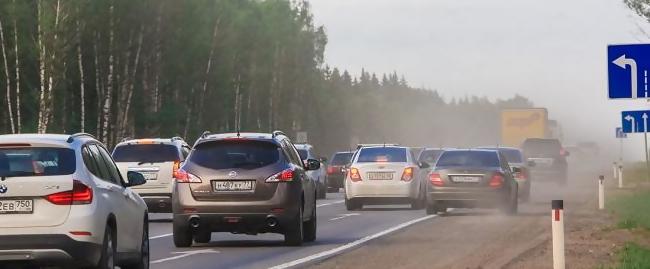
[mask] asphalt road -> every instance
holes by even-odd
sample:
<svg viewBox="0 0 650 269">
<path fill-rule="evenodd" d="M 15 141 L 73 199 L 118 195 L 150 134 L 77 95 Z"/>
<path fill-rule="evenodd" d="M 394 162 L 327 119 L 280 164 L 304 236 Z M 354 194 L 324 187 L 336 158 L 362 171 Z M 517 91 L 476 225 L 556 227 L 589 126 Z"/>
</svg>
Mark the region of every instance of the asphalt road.
<svg viewBox="0 0 650 269">
<path fill-rule="evenodd" d="M 415 222 L 424 221 L 434 217 L 426 217 L 424 210 L 411 210 L 408 205 L 402 206 L 379 206 L 367 207 L 362 211 L 349 212 L 345 209 L 342 193 L 329 193 L 327 200 L 319 200 L 317 204 L 318 226 L 317 240 L 312 243 L 307 243 L 300 247 L 288 247 L 283 245 L 283 236 L 276 234 L 261 234 L 256 236 L 240 235 L 225 233 L 213 233 L 211 243 L 195 245 L 190 248 L 174 248 L 172 234 L 171 214 L 152 214 L 150 226 L 152 268 L 156 269 L 171 268 L 268 268 L 276 266 L 283 268 L 293 265 L 303 266 L 333 255 L 342 253 L 361 245 L 369 240 L 402 228 Z"/>
</svg>

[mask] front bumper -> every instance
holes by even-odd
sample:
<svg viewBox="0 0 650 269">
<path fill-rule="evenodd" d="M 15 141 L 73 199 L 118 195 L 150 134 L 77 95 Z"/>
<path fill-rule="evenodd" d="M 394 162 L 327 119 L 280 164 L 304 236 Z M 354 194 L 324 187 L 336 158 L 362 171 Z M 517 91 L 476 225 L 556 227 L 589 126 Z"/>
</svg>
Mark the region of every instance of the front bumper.
<svg viewBox="0 0 650 269">
<path fill-rule="evenodd" d="M 101 256 L 102 246 L 94 243 L 84 242 L 77 241 L 66 235 L 40 235 L 4 235 L 0 236 L 0 264 L 8 262 L 26 262 L 41 265 L 87 266 L 96 266 Z"/>
</svg>

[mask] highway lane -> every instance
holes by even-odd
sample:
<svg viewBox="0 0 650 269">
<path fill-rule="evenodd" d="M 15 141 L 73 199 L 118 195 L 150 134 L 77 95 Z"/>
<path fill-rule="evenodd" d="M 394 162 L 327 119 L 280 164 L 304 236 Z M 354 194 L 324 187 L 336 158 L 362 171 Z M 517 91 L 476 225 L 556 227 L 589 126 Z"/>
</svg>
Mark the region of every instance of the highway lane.
<svg viewBox="0 0 650 269">
<path fill-rule="evenodd" d="M 225 233 L 213 233 L 211 243 L 194 245 L 190 248 L 175 248 L 171 237 L 172 225 L 170 221 L 171 214 L 152 214 L 150 227 L 152 268 L 156 269 L 175 268 L 267 268 L 302 259 L 308 256 L 307 264 L 311 263 L 314 255 L 324 255 L 315 259 L 316 260 L 335 253 L 330 253 L 332 249 L 344 252 L 357 246 L 372 238 L 366 237 L 389 232 L 391 228 L 413 221 L 428 220 L 423 210 L 412 210 L 407 206 L 375 206 L 359 211 L 350 212 L 345 209 L 342 193 L 329 194 L 327 200 L 318 200 L 318 237 L 315 243 L 306 243 L 301 247 L 288 247 L 283 245 L 283 236 L 276 234 L 263 234 L 255 236 L 241 235 L 236 235 Z"/>
</svg>

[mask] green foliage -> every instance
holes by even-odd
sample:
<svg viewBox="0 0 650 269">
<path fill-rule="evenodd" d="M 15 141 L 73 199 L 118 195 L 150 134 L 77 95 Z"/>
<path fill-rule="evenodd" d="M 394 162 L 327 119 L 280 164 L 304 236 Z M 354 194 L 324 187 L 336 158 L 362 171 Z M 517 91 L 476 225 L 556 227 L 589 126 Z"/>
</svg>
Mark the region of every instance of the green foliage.
<svg viewBox="0 0 650 269">
<path fill-rule="evenodd" d="M 623 249 L 619 253 L 620 265 L 617 267 L 620 269 L 645 269 L 650 267 L 650 249 L 641 246 L 635 243 L 631 242 L 625 245 Z"/>
<path fill-rule="evenodd" d="M 618 227 L 624 229 L 632 229 L 637 228 L 650 229 L 650 210 L 648 210 L 648 205 L 650 205 L 650 191 L 645 191 L 622 196 L 615 197 L 608 202 L 608 208 L 610 208 L 618 218 Z"/>
</svg>

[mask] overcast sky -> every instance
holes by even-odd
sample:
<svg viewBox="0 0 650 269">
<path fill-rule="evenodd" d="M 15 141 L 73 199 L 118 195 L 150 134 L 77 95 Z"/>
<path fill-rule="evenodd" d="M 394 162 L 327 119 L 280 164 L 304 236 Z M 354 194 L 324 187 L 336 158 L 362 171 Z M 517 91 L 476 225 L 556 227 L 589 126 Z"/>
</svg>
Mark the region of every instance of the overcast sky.
<svg viewBox="0 0 650 269">
<path fill-rule="evenodd" d="M 584 140 L 595 140 L 613 147 L 618 145 L 614 138 L 614 128 L 620 125 L 620 110 L 649 107 L 645 101 L 611 101 L 607 99 L 606 44 L 649 43 L 650 25 L 626 8 L 621 0 L 420 0 L 310 0 L 317 25 L 325 25 L 329 39 L 326 55 L 327 64 L 358 74 L 361 68 L 378 73 L 395 71 L 405 76 L 412 86 L 438 90 L 446 98 L 470 95 L 486 96 L 492 99 L 509 97 L 518 94 L 528 97 L 538 106 L 548 107 L 551 118 L 558 119 L 563 124 L 569 144 Z M 626 150 L 630 158 L 642 158 L 642 135 L 627 140 Z"/>
</svg>

